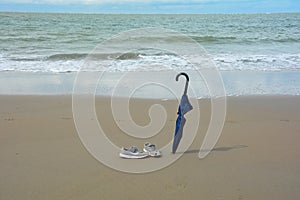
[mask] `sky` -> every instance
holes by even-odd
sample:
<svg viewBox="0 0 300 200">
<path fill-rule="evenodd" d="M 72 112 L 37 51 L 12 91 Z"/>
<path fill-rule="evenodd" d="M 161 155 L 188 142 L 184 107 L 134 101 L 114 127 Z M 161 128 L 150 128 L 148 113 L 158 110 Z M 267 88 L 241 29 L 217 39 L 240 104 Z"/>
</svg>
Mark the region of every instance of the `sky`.
<svg viewBox="0 0 300 200">
<path fill-rule="evenodd" d="M 300 12 L 300 0 L 0 0 L 0 11 L 5 12 L 44 12 L 67 13 L 108 13 L 117 14 L 121 13 L 128 14 L 207 14 L 226 13 L 224 14 L 233 13 L 233 14 L 240 13 L 273 13 Z"/>
</svg>

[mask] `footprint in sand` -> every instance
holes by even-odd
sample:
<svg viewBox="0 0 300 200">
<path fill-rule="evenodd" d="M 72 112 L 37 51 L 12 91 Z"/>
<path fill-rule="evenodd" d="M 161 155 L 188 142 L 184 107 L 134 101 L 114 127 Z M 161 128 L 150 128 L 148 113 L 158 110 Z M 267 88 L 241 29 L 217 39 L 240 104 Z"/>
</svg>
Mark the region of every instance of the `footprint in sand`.
<svg viewBox="0 0 300 200">
<path fill-rule="evenodd" d="M 14 121 L 15 119 L 11 117 L 3 119 L 6 121 Z"/>
<path fill-rule="evenodd" d="M 61 117 L 61 119 L 65 120 L 69 120 L 73 118 L 71 117 Z"/>
<path fill-rule="evenodd" d="M 280 119 L 281 122 L 290 122 L 290 120 L 286 119 Z"/>
</svg>

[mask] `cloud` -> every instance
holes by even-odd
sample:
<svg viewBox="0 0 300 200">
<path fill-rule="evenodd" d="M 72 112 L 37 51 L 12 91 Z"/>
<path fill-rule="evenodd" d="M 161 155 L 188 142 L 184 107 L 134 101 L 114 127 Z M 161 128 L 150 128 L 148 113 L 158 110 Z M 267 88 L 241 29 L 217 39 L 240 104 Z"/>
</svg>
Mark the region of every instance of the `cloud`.
<svg viewBox="0 0 300 200">
<path fill-rule="evenodd" d="M 213 2 L 222 2 L 222 0 L 0 0 L 0 3 L 22 3 L 41 4 L 108 4 L 117 3 L 119 4 L 128 3 L 175 3 L 179 2 L 184 3 L 194 3 Z M 241 0 L 230 0 L 232 1 L 236 1 L 237 2 Z"/>
</svg>

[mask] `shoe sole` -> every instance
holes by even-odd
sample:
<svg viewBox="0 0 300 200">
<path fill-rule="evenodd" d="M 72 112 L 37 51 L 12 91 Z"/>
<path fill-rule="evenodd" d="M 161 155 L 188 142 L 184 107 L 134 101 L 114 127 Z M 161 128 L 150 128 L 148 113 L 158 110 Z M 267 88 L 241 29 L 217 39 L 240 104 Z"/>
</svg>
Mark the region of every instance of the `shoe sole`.
<svg viewBox="0 0 300 200">
<path fill-rule="evenodd" d="M 134 159 L 140 159 L 148 157 L 150 155 L 129 155 L 120 153 L 119 155 L 121 158 Z"/>
<path fill-rule="evenodd" d="M 155 157 L 160 157 L 161 155 L 158 151 L 152 152 L 151 152 L 144 148 L 143 151 L 148 153 L 150 155 L 148 156 Z"/>
</svg>

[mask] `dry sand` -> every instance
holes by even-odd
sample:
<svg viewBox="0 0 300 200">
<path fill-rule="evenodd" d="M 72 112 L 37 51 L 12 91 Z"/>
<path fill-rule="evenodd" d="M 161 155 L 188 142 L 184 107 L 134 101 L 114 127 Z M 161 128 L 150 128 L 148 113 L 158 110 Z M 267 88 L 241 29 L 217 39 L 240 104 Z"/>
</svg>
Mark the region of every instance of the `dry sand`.
<svg viewBox="0 0 300 200">
<path fill-rule="evenodd" d="M 201 110 L 201 124 L 196 138 L 189 149 L 181 158 L 171 165 L 161 170 L 145 174 L 128 174 L 111 169 L 93 158 L 84 147 L 79 139 L 73 120 L 71 104 L 72 100 L 70 96 L 8 96 L 2 95 L 0 101 L 0 200 L 18 199 L 22 200 L 31 199 L 70 199 L 74 200 L 111 199 L 145 200 L 150 199 L 172 199 L 237 200 L 247 199 L 264 200 L 294 200 L 300 198 L 300 96 L 238 97 L 228 98 L 226 122 L 221 136 L 217 144 L 209 156 L 202 160 L 198 159 L 198 152 L 204 137 L 210 117 L 210 105 L 208 100 L 200 100 Z M 106 98 L 97 98 L 96 106 L 99 120 L 105 131 L 113 134 L 107 136 L 118 145 L 142 144 L 143 140 L 129 138 L 120 131 L 115 124 L 110 113 L 110 101 Z M 168 115 L 167 123 L 159 135 L 150 139 L 160 147 L 172 139 L 178 102 L 172 101 L 158 101 L 166 107 Z M 134 120 L 141 125 L 148 123 L 147 108 L 156 101 L 139 99 L 131 102 L 131 110 Z"/>
</svg>

